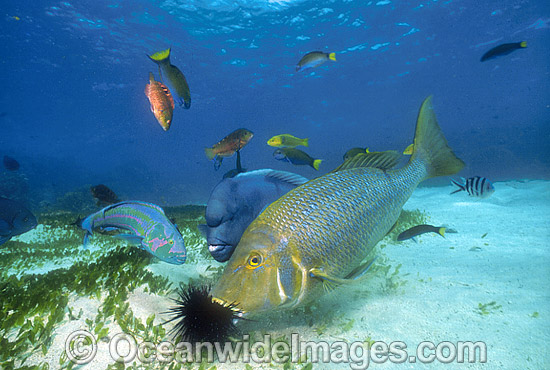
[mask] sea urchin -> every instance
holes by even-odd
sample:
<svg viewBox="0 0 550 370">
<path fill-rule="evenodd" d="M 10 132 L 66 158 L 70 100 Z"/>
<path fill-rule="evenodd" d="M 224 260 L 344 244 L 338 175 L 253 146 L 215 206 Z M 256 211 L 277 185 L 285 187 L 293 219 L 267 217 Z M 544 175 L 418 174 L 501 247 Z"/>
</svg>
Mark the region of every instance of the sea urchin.
<svg viewBox="0 0 550 370">
<path fill-rule="evenodd" d="M 228 336 L 236 332 L 235 320 L 242 318 L 242 313 L 233 302 L 225 304 L 214 299 L 209 293 L 211 287 L 205 284 L 200 286 L 190 286 L 185 290 L 182 288 L 178 293 L 180 299 L 172 299 L 177 305 L 170 308 L 168 312 L 173 316 L 168 322 L 176 321 L 174 328 L 172 330 L 175 334 L 176 339 L 187 341 L 192 343 L 205 342 L 220 342 L 226 340 Z"/>
</svg>

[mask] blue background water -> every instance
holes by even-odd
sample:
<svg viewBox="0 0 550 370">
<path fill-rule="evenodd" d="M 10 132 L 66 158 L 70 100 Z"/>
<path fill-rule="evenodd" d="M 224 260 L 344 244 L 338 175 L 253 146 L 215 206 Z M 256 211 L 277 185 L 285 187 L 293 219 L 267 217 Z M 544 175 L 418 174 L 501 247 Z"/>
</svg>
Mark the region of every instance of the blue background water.
<svg viewBox="0 0 550 370">
<path fill-rule="evenodd" d="M 67 191 L 99 183 L 107 184 L 123 197 L 168 204 L 203 203 L 224 172 L 234 167 L 234 158 L 226 159 L 217 173 L 202 151 L 235 129 L 245 127 L 256 133 L 242 153 L 244 168 L 270 168 L 290 170 L 311 178 L 335 168 L 348 148 L 364 145 L 372 150 L 403 149 L 411 142 L 418 108 L 425 97 L 433 93 L 436 113 L 450 144 L 467 164 L 462 176 L 482 175 L 494 180 L 549 177 L 550 101 L 550 3 L 546 1 L 337 1 L 134 1 L 66 1 L 6 2 L 1 16 L 0 129 L 0 153 L 17 157 L 35 195 L 53 200 Z M 154 119 L 143 91 L 150 71 L 158 73 L 157 66 L 145 56 L 172 46 L 172 61 L 187 77 L 193 98 L 190 111 L 176 107 L 172 128 L 165 133 Z M 266 139 L 283 132 L 310 138 L 309 155 L 323 159 L 320 172 L 274 160 Z M 295 65 L 304 53 L 314 50 L 336 52 L 337 62 L 328 62 L 316 69 L 296 74 Z M 500 43 L 527 40 L 528 48 L 485 63 L 478 61 L 484 52 Z"/>
</svg>

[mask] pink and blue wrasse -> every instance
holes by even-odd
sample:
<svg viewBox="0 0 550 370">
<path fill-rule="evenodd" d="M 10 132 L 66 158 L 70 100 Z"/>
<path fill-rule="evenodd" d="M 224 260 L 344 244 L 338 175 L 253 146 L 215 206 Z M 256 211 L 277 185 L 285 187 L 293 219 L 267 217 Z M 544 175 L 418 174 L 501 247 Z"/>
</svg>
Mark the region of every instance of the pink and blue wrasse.
<svg viewBox="0 0 550 370">
<path fill-rule="evenodd" d="M 183 264 L 186 260 L 186 250 L 183 238 L 176 226 L 167 218 L 162 208 L 153 204 L 137 201 L 124 201 L 107 207 L 89 216 L 83 220 L 81 226 L 86 232 L 83 243 L 85 248 L 93 230 L 101 229 L 106 230 L 118 229 L 130 232 L 126 234 L 120 234 L 116 236 L 137 244 L 142 248 L 163 261 L 173 264 Z"/>
</svg>

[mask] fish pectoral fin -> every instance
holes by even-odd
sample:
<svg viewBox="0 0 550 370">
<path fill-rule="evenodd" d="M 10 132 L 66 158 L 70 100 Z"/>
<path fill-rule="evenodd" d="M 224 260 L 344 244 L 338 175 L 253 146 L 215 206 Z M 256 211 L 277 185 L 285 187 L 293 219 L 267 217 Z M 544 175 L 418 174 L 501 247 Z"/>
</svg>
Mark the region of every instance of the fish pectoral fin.
<svg viewBox="0 0 550 370">
<path fill-rule="evenodd" d="M 397 220 L 394 224 L 386 234 L 386 236 L 387 236 L 395 230 L 398 223 L 398 222 Z"/>
<path fill-rule="evenodd" d="M 117 234 L 119 235 L 115 235 L 112 237 L 119 239 L 124 240 L 132 244 L 141 245 L 143 240 L 143 237 L 141 236 L 129 234 Z"/>
<path fill-rule="evenodd" d="M 344 279 L 329 275 L 320 269 L 316 268 L 309 269 L 310 276 L 321 280 L 323 284 L 324 289 L 328 292 L 333 290 L 340 285 L 350 283 L 354 281 L 349 279 Z"/>
<path fill-rule="evenodd" d="M 345 277 L 351 281 L 358 281 L 362 279 L 364 277 L 366 272 L 370 269 L 376 259 L 376 257 L 374 257 L 374 258 L 362 264 L 361 264 L 349 273 L 349 274 Z"/>
</svg>

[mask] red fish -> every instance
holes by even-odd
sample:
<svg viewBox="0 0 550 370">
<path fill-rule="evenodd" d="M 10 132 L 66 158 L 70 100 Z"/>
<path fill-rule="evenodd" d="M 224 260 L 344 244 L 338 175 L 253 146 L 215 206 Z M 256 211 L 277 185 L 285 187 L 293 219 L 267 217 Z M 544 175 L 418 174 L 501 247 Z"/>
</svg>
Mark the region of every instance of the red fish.
<svg viewBox="0 0 550 370">
<path fill-rule="evenodd" d="M 166 131 L 170 128 L 172 122 L 173 112 L 175 105 L 171 94 L 168 88 L 163 84 L 161 82 L 155 81 L 153 73 L 149 73 L 149 77 L 150 83 L 145 88 L 145 94 L 149 100 L 151 105 L 151 110 L 162 128 Z"/>
</svg>

